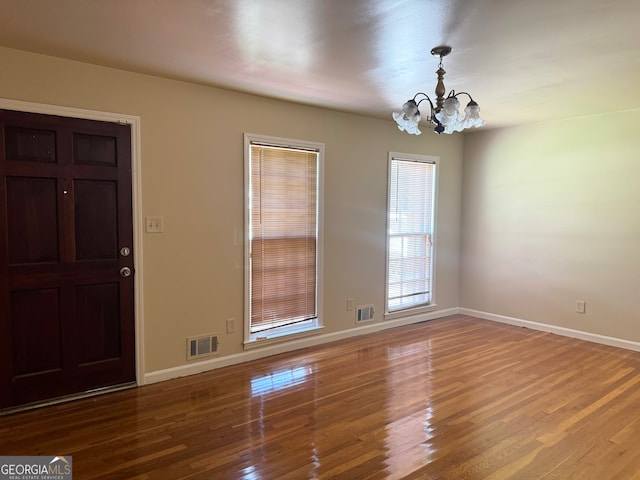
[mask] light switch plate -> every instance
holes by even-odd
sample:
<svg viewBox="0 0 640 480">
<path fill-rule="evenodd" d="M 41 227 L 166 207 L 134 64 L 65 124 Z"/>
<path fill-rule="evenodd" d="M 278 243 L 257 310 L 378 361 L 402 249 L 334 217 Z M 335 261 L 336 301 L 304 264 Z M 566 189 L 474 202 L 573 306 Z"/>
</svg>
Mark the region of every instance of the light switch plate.
<svg viewBox="0 0 640 480">
<path fill-rule="evenodd" d="M 159 216 L 146 216 L 145 219 L 145 229 L 147 233 L 163 233 L 163 217 Z"/>
</svg>

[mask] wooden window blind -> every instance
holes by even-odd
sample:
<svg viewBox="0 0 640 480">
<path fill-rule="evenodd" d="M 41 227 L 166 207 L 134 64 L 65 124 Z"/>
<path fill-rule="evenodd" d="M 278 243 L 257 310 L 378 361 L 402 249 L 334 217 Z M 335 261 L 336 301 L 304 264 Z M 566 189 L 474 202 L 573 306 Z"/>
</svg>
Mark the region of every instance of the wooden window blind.
<svg viewBox="0 0 640 480">
<path fill-rule="evenodd" d="M 250 145 L 250 289 L 250 332 L 254 333 L 308 320 L 317 317 L 317 226 L 318 152 L 292 148 L 255 144 Z"/>
<path fill-rule="evenodd" d="M 389 205 L 387 263 L 387 310 L 391 311 L 431 304 L 432 284 L 432 242 L 434 222 L 434 197 L 435 163 L 395 158 L 391 158 L 389 177 Z"/>
</svg>

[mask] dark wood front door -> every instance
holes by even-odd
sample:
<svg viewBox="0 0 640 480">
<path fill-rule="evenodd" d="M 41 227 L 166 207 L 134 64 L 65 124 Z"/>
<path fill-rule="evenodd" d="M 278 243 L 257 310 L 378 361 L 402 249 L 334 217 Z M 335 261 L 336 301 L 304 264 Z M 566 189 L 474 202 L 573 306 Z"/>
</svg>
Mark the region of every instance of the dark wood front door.
<svg viewBox="0 0 640 480">
<path fill-rule="evenodd" d="M 131 155 L 131 135 L 129 125 L 4 110 L 0 112 L 0 409 L 135 381 L 135 359 Z"/>
</svg>

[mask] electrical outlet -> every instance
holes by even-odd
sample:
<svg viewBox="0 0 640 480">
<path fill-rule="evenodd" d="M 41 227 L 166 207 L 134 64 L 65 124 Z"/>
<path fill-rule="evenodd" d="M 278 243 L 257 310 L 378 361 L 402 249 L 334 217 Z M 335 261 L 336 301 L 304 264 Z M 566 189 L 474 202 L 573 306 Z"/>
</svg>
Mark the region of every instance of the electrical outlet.
<svg viewBox="0 0 640 480">
<path fill-rule="evenodd" d="M 235 333 L 235 319 L 233 318 L 226 320 L 226 329 L 228 334 Z"/>
<path fill-rule="evenodd" d="M 579 313 L 583 314 L 586 313 L 586 302 L 581 300 L 577 300 L 576 303 L 576 312 Z"/>
<path fill-rule="evenodd" d="M 352 298 L 348 298 L 347 301 L 346 307 L 347 311 L 352 311 L 354 307 L 354 299 Z"/>
</svg>

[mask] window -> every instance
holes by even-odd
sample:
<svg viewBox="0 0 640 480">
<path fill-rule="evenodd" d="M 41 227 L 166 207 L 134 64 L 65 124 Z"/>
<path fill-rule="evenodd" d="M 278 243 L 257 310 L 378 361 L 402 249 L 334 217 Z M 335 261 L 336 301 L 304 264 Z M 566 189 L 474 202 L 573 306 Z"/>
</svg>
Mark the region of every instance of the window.
<svg viewBox="0 0 640 480">
<path fill-rule="evenodd" d="M 390 152 L 389 157 L 388 223 L 387 230 L 387 280 L 386 313 L 432 305 L 433 299 L 433 254 L 436 172 L 438 157 L 401 154 Z"/>
<path fill-rule="evenodd" d="M 322 249 L 320 233 L 321 164 L 323 145 L 247 134 L 245 138 L 245 177 L 247 196 L 246 208 L 245 295 L 245 344 L 311 331 L 320 327 L 319 317 L 320 293 L 320 256 Z"/>
</svg>

